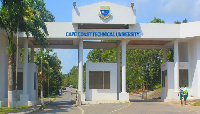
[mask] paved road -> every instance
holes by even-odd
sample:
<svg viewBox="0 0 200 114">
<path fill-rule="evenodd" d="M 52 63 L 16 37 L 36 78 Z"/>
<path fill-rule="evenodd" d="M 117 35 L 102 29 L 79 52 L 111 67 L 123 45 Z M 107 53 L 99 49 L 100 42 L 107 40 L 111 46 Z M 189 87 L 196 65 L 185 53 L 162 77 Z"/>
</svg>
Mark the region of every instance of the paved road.
<svg viewBox="0 0 200 114">
<path fill-rule="evenodd" d="M 71 95 L 71 92 L 70 94 L 71 89 L 69 88 L 66 89 L 68 90 L 65 90 L 63 94 L 58 98 L 55 99 L 57 100 L 53 102 L 46 107 L 44 111 L 39 112 L 39 114 L 67 114 L 65 113 L 74 114 L 81 114 L 81 110 L 79 109 L 74 105 L 75 101 L 75 94 Z M 73 93 L 75 93 L 75 90 L 73 90 Z M 38 114 L 38 112 L 36 113 Z"/>
<path fill-rule="evenodd" d="M 167 103 L 161 102 L 145 102 L 144 100 L 140 100 L 139 96 L 133 97 L 134 96 L 130 96 L 131 102 L 129 103 L 123 103 L 111 104 L 107 104 L 87 105 L 83 105 L 78 108 L 78 107 L 73 106 L 72 102 L 71 104 L 71 99 L 74 100 L 75 98 L 75 94 L 73 94 L 73 97 L 71 97 L 70 92 L 71 89 L 67 88 L 67 89 L 61 97 L 57 98 L 57 100 L 50 104 L 44 111 L 40 112 L 40 114 L 52 113 L 65 114 L 67 113 L 72 114 L 80 114 L 84 112 L 84 114 L 106 114 L 110 113 L 117 114 L 156 114 L 160 113 L 165 114 L 190 114 L 200 114 L 200 107 L 195 107 L 187 105 L 182 106 L 178 104 Z"/>
</svg>

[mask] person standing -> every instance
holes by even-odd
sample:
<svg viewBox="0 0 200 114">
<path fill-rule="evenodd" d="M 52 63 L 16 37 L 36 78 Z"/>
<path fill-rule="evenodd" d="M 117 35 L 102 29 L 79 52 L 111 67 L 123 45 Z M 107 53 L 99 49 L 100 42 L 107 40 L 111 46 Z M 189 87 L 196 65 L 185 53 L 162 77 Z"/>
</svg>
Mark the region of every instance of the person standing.
<svg viewBox="0 0 200 114">
<path fill-rule="evenodd" d="M 178 96 L 180 95 L 181 104 L 183 104 L 182 99 L 183 101 L 184 92 L 182 87 L 180 85 Z"/>
<path fill-rule="evenodd" d="M 186 106 L 186 102 L 188 95 L 188 91 L 186 87 L 186 85 L 184 89 L 183 88 L 184 96 L 184 100 Z"/>
</svg>

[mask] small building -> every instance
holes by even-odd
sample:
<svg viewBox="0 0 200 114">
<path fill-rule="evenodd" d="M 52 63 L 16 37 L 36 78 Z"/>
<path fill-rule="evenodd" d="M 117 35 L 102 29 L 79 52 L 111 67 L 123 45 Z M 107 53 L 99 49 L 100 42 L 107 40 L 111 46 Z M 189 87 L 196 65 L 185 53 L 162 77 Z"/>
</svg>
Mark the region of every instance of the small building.
<svg viewBox="0 0 200 114">
<path fill-rule="evenodd" d="M 49 34 L 47 38 L 49 44 L 49 48 L 60 49 L 78 49 L 79 57 L 78 61 L 79 67 L 79 71 L 78 76 L 79 80 L 78 85 L 78 89 L 82 103 L 86 103 L 90 101 L 97 102 L 125 102 L 129 101 L 129 95 L 126 90 L 126 49 L 163 49 L 163 55 L 164 59 L 161 69 L 162 70 L 161 83 L 162 87 L 161 100 L 176 100 L 180 97 L 177 96 L 179 90 L 179 86 L 187 86 L 189 93 L 189 99 L 196 99 L 200 98 L 200 31 L 200 21 L 180 24 L 154 23 L 136 23 L 136 11 L 133 6 L 131 7 L 127 7 L 105 1 L 85 6 L 77 7 L 75 6 L 72 10 L 72 22 L 46 22 Z M 21 81 L 21 90 L 18 100 L 23 101 L 21 105 L 31 105 L 38 99 L 36 95 L 32 95 L 38 92 L 33 83 L 37 83 L 37 79 L 35 73 L 37 73 L 37 67 L 32 63 L 25 62 L 19 66 L 19 78 L 23 78 L 23 84 Z M 117 63 L 86 63 L 86 92 L 83 91 L 83 49 L 113 49 L 113 48 L 117 49 Z M 0 102 L 0 106 L 5 106 L 8 101 L 7 77 L 8 71 L 8 59 L 5 50 L 8 45 L 5 32 L 1 30 L 0 35 L 1 40 L 0 45 Z M 20 37 L 20 47 L 26 49 L 31 48 L 33 50 L 40 47 L 31 36 L 28 40 L 25 34 L 21 32 Z M 174 49 L 174 62 L 167 62 L 166 49 L 170 49 L 168 48 Z M 28 55 L 27 51 L 24 51 L 24 59 L 27 59 Z M 111 42 L 101 42 L 101 40 L 111 40 Z M 120 68 L 122 71 L 122 77 L 120 80 Z M 34 53 L 31 56 L 33 60 Z M 122 52 L 120 59 L 120 51 Z"/>
</svg>

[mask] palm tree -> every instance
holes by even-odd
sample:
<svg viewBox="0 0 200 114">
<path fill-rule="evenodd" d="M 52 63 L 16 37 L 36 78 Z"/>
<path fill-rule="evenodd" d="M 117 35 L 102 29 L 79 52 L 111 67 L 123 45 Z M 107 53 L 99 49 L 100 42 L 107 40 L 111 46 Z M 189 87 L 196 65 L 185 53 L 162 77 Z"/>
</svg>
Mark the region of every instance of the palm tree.
<svg viewBox="0 0 200 114">
<path fill-rule="evenodd" d="M 13 107 L 13 102 L 12 98 L 14 89 L 15 91 L 15 86 L 13 80 L 13 76 L 15 76 L 15 66 L 16 46 L 13 40 L 13 36 L 15 32 L 16 33 L 18 27 L 21 32 L 25 32 L 27 36 L 28 39 L 31 33 L 34 38 L 38 42 L 44 46 L 47 44 L 45 37 L 48 33 L 46 26 L 44 22 L 47 21 L 54 21 L 54 17 L 47 9 L 46 11 L 45 5 L 43 0 L 1 0 L 2 6 L 0 9 L 0 27 L 4 30 L 6 31 L 7 37 L 9 44 L 9 45 L 6 50 L 6 52 L 8 55 L 8 107 Z"/>
</svg>

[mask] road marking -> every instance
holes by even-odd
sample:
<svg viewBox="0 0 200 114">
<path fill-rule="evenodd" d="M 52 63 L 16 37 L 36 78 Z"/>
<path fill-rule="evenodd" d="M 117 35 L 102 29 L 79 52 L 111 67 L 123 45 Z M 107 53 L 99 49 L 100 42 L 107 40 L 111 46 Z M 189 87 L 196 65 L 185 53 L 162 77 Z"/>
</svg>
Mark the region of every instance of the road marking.
<svg viewBox="0 0 200 114">
<path fill-rule="evenodd" d="M 125 108 L 129 107 L 131 103 L 130 101 L 129 104 L 126 106 L 122 107 L 118 109 L 116 109 L 112 111 L 108 112 L 110 113 L 108 114 L 116 112 Z"/>
<path fill-rule="evenodd" d="M 83 112 L 80 114 L 84 114 L 84 110 L 80 107 L 78 105 L 78 108 Z"/>
</svg>

